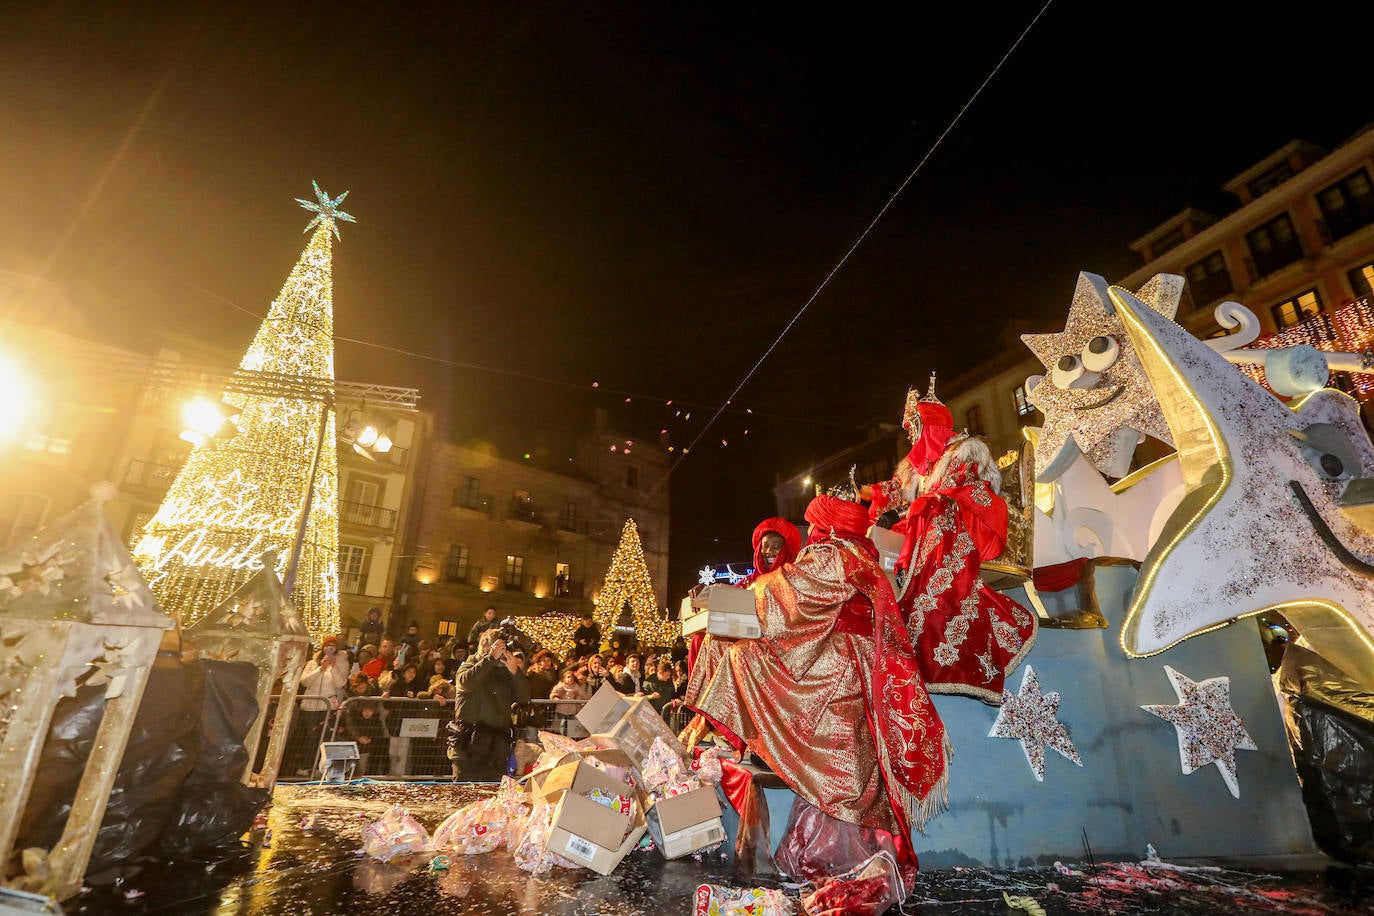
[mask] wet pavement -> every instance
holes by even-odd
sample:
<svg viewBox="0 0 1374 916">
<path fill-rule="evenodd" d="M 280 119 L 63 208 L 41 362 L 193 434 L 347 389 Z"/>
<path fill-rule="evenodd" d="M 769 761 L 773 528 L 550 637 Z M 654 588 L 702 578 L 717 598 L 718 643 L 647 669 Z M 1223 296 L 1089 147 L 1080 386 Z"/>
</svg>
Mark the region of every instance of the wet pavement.
<svg viewBox="0 0 1374 916">
<path fill-rule="evenodd" d="M 197 862 L 148 861 L 117 876 L 92 876 L 90 889 L 63 905 L 72 914 L 153 913 L 283 916 L 290 914 L 367 914 L 416 916 L 423 914 L 598 916 L 673 916 L 690 914 L 693 891 L 701 882 L 739 886 L 722 854 L 666 862 L 653 850 L 633 851 L 610 876 L 558 868 L 537 879 L 517 867 L 508 849 L 474 856 L 452 855 L 449 869 L 431 872 L 427 855 L 384 864 L 361 854 L 361 829 L 398 802 L 431 831 L 455 808 L 489 794 L 490 786 L 383 783 L 342 786 L 279 786 L 268 815 L 269 843 L 258 830 L 239 848 L 219 851 Z M 1300 870 L 1159 863 L 1070 864 L 1019 870 L 949 869 L 924 872 L 904 909 L 907 914 L 1002 914 L 1026 912 L 1009 909 L 1002 895 L 1032 897 L 1047 913 L 1198 914 L 1261 912 L 1319 916 L 1374 913 L 1374 869 L 1348 867 L 1329 862 L 1320 868 Z"/>
</svg>

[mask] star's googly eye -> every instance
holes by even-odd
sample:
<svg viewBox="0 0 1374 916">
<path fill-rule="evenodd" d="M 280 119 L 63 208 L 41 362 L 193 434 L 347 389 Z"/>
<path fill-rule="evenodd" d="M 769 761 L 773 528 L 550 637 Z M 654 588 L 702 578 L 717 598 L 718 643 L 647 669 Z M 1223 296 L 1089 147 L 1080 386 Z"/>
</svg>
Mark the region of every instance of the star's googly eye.
<svg viewBox="0 0 1374 916">
<path fill-rule="evenodd" d="M 1118 340 L 1110 335 L 1099 335 L 1091 339 L 1084 348 L 1082 352 L 1082 363 L 1087 371 L 1096 372 L 1103 372 L 1116 363 L 1120 356 L 1121 349 Z"/>
<path fill-rule="evenodd" d="M 1082 362 L 1078 356 L 1070 354 L 1060 357 L 1051 373 L 1051 379 L 1058 388 L 1069 388 L 1078 379 L 1082 376 L 1085 370 Z"/>
</svg>

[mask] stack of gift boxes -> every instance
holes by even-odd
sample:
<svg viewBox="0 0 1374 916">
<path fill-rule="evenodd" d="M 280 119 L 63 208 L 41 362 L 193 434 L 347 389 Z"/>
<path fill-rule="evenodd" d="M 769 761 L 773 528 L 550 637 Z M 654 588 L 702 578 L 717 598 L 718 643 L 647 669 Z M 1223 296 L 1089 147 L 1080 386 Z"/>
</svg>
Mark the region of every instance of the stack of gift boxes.
<svg viewBox="0 0 1374 916">
<path fill-rule="evenodd" d="M 533 800 L 555 806 L 547 842 L 548 852 L 604 875 L 613 871 L 628 852 L 638 844 L 646 829 L 665 858 L 673 859 L 719 844 L 725 837 L 716 785 L 720 778 L 718 761 L 709 753 L 692 764 L 685 749 L 647 699 L 622 696 L 606 683 L 577 716 L 592 737 L 547 753 L 527 781 Z"/>
</svg>

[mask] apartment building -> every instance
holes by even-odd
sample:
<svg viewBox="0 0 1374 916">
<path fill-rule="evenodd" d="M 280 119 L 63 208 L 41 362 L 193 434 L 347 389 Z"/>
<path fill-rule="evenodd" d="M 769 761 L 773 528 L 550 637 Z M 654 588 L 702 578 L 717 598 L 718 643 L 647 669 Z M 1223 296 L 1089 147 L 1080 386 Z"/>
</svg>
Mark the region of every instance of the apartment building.
<svg viewBox="0 0 1374 916">
<path fill-rule="evenodd" d="M 1370 307 L 1374 273 L 1374 131 L 1371 125 L 1332 151 L 1298 139 L 1240 173 L 1223 186 L 1237 198 L 1237 208 L 1222 219 L 1188 206 L 1131 244 L 1143 263 L 1128 276 L 1106 278 L 1123 287 L 1135 290 L 1157 273 L 1181 274 L 1187 280 L 1176 320 L 1201 338 L 1226 334 L 1213 317 L 1215 307 L 1224 300 L 1238 301 L 1255 313 L 1263 329 L 1256 347 L 1307 343 L 1322 349 L 1358 352 L 1374 346 L 1374 311 Z M 958 424 L 985 435 L 996 453 L 1017 446 L 1021 427 L 1039 424 L 1043 420 L 1026 399 L 1025 378 L 1044 373 L 1044 366 L 1018 341 L 1004 341 L 1004 350 L 940 388 Z M 1339 375 L 1332 381 L 1363 400 L 1374 394 L 1368 376 L 1350 378 Z"/>
<path fill-rule="evenodd" d="M 666 607 L 669 507 L 668 489 L 664 481 L 669 464 L 667 451 L 654 442 L 642 442 L 609 429 L 602 414 L 593 430 L 563 454 L 542 460 L 524 453 L 503 455 L 491 444 L 435 442 L 428 460 L 424 490 L 417 508 L 418 528 L 405 614 L 427 634 L 465 634 L 487 606 L 496 607 L 499 616 L 590 613 L 628 517 L 635 518 L 659 607 Z"/>
</svg>

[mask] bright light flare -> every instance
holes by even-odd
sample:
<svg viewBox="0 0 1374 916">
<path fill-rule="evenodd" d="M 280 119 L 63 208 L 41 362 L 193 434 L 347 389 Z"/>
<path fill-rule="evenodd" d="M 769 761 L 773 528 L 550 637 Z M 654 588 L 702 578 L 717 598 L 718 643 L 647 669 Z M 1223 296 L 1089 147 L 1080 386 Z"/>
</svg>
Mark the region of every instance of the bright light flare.
<svg viewBox="0 0 1374 916">
<path fill-rule="evenodd" d="M 4 354 L 0 354 L 0 429 L 13 433 L 33 412 L 34 403 L 33 394 L 25 375 L 17 364 Z"/>
<path fill-rule="evenodd" d="M 188 432 L 195 432 L 206 438 L 215 436 L 224 425 L 227 419 L 222 404 L 207 397 L 202 396 L 191 399 L 182 408 L 182 421 Z"/>
</svg>

